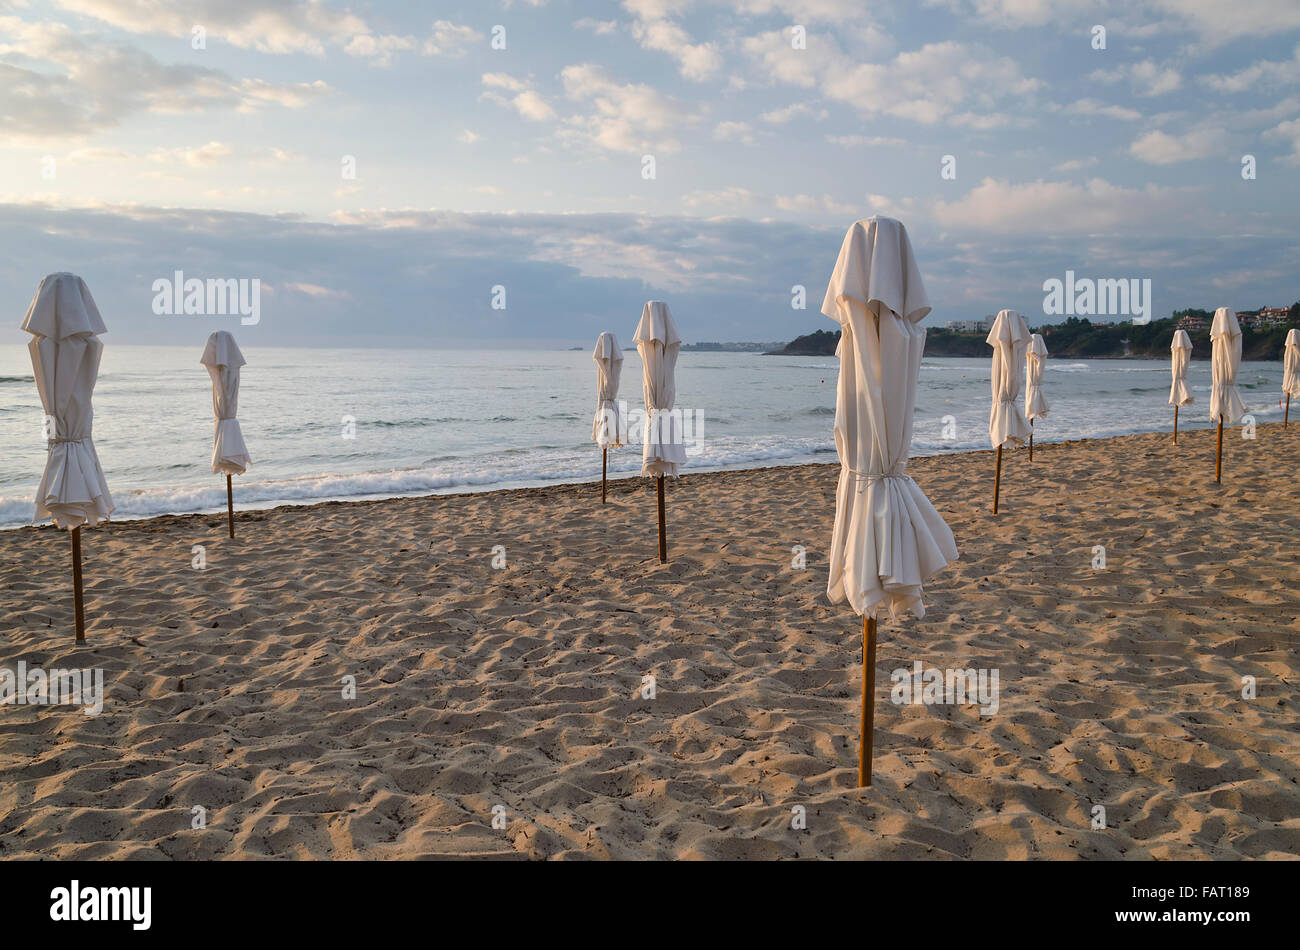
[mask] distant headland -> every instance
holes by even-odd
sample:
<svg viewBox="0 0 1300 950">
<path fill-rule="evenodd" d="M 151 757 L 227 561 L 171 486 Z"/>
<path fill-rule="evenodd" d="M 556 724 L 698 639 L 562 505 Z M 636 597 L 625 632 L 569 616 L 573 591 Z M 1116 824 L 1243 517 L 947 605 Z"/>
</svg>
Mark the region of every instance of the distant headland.
<svg viewBox="0 0 1300 950">
<path fill-rule="evenodd" d="M 1066 358 L 1167 358 L 1175 329 L 1186 329 L 1191 339 L 1193 358 L 1208 359 L 1211 351 L 1209 331 L 1214 311 L 1191 309 L 1174 312 L 1172 316 L 1140 325 L 1129 323 L 1095 323 L 1086 318 L 1069 317 L 1064 323 L 1035 327 L 1034 331 L 1042 334 L 1051 356 Z M 1251 312 L 1237 312 L 1242 329 L 1242 358 L 1248 360 L 1280 360 L 1288 329 L 1300 326 L 1300 301 L 1288 308 L 1264 308 Z M 925 357 L 987 357 L 990 349 L 985 341 L 988 329 L 987 321 L 967 321 L 948 327 L 927 328 Z M 840 337 L 839 331 L 821 330 L 799 337 L 783 347 L 770 349 L 763 355 L 810 356 L 833 356 Z"/>
</svg>

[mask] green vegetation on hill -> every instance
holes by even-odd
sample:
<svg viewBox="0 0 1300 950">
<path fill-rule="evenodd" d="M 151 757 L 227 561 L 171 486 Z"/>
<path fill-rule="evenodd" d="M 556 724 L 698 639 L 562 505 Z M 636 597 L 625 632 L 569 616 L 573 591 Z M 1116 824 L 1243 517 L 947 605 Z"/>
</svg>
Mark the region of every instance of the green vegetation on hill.
<svg viewBox="0 0 1300 950">
<path fill-rule="evenodd" d="M 817 330 L 812 333 L 798 337 L 781 349 L 769 351 L 765 355 L 834 356 L 840 336 L 840 331 Z"/>
<path fill-rule="evenodd" d="M 1042 333 L 1050 356 L 1066 358 L 1167 358 L 1178 320 L 1185 316 L 1199 317 L 1207 322 L 1207 328 L 1190 333 L 1193 359 L 1208 359 L 1211 351 L 1208 324 L 1213 318 L 1213 312 L 1190 309 L 1176 312 L 1171 317 L 1140 325 L 1125 322 L 1109 326 L 1095 326 L 1086 318 L 1069 317 L 1064 323 L 1037 327 L 1036 332 Z M 989 352 L 984 333 L 963 333 L 935 327 L 927 329 L 925 355 L 933 357 L 986 357 Z M 1242 358 L 1249 360 L 1280 360 L 1288 326 L 1259 329 L 1242 326 Z M 770 351 L 767 355 L 834 356 L 840 331 L 819 330 L 797 338 L 782 349 Z M 1290 325 L 1300 326 L 1300 306 L 1300 301 L 1290 308 Z"/>
<path fill-rule="evenodd" d="M 1063 324 L 1039 328 L 1050 354 L 1057 357 L 1096 358 L 1129 356 L 1135 358 L 1167 358 L 1179 317 L 1190 315 L 1212 321 L 1213 313 L 1197 310 L 1175 312 L 1172 317 L 1140 325 L 1123 323 L 1107 327 L 1093 327 L 1089 320 L 1071 317 Z M 1280 360 L 1288 327 L 1258 328 L 1242 327 L 1242 358 L 1249 360 Z M 1189 331 L 1193 358 L 1210 358 L 1211 346 L 1208 327 L 1201 330 Z"/>
</svg>

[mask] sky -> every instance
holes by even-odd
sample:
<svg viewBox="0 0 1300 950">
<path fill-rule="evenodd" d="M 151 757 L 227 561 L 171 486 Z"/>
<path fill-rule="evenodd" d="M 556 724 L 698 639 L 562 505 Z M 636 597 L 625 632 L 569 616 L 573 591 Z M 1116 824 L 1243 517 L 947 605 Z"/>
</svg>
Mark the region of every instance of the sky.
<svg viewBox="0 0 1300 950">
<path fill-rule="evenodd" d="M 42 275 L 69 270 L 86 278 L 110 331 L 104 342 L 189 344 L 225 328 L 250 344 L 351 346 L 588 345 L 607 328 L 629 342 L 645 299 L 668 300 L 686 341 L 776 341 L 835 326 L 818 312 L 841 240 L 850 223 L 879 212 L 907 225 L 933 305 L 930 326 L 1016 308 L 1034 325 L 1061 319 L 1044 315 L 1044 282 L 1054 278 L 1150 279 L 1153 317 L 1183 308 L 1287 306 L 1300 295 L 1300 4 L 1289 0 L 908 0 L 680 0 L 348 3 L 341 0 L 0 0 L 0 297 L 8 303 L 0 344 L 27 342 L 19 326 Z M 156 280 L 185 278 L 259 280 L 259 323 L 245 326 L 236 315 L 155 313 Z"/>
</svg>

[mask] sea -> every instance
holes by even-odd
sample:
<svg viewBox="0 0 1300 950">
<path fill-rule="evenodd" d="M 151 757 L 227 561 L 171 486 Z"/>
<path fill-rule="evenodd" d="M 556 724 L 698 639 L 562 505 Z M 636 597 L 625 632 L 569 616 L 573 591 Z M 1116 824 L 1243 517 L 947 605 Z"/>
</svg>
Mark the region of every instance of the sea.
<svg viewBox="0 0 1300 950">
<path fill-rule="evenodd" d="M 476 491 L 600 480 L 601 453 L 591 440 L 596 374 L 590 350 L 261 348 L 245 347 L 238 415 L 254 466 L 235 480 L 236 508 Z M 203 347 L 107 345 L 94 398 L 94 441 L 116 505 L 114 521 L 174 513 L 224 511 L 225 479 L 210 472 L 213 420 L 210 378 L 198 359 Z M 686 472 L 836 461 L 833 428 L 838 361 L 830 357 L 783 357 L 731 352 L 681 352 L 677 370 L 677 404 L 689 429 Z M 1173 429 L 1168 360 L 1050 360 L 1043 387 L 1051 412 L 1036 424 L 1036 442 L 1049 442 Z M 990 361 L 986 359 L 926 358 L 920 371 L 912 455 L 921 456 L 989 448 Z M 26 346 L 0 345 L 0 529 L 31 523 L 34 496 L 46 455 L 42 414 Z M 1237 386 L 1257 422 L 1282 420 L 1281 362 L 1243 362 Z M 1193 361 L 1188 375 L 1196 403 L 1181 410 L 1180 429 L 1209 428 L 1209 361 Z M 626 350 L 620 397 L 635 414 L 642 414 L 641 364 L 634 349 Z M 640 477 L 640 444 L 609 450 L 610 478 Z"/>
</svg>

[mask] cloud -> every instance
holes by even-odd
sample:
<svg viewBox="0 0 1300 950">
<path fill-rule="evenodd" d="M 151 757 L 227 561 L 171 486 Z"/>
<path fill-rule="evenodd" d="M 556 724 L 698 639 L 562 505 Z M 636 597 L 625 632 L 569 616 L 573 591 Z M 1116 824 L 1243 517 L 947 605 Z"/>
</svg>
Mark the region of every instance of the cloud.
<svg viewBox="0 0 1300 950">
<path fill-rule="evenodd" d="M 770 124 L 784 124 L 800 116 L 808 116 L 819 122 L 829 117 L 829 111 L 823 108 L 815 107 L 807 103 L 796 103 L 789 105 L 760 114 L 760 120 Z"/>
<path fill-rule="evenodd" d="M 377 65 L 389 65 L 394 61 L 396 52 L 413 50 L 416 44 L 414 37 L 406 36 L 376 36 L 369 34 L 358 34 L 352 38 L 343 49 L 348 55 L 372 60 Z"/>
<path fill-rule="evenodd" d="M 998 56 L 989 50 L 948 41 L 928 44 L 916 50 L 901 52 L 890 62 L 860 64 L 848 69 L 829 72 L 823 79 L 822 88 L 829 97 L 849 104 L 866 114 L 886 114 L 927 124 L 937 123 L 958 112 L 963 123 L 970 124 L 975 116 L 972 110 L 989 110 L 999 101 L 1015 100 L 1020 107 L 1044 86 L 1041 81 L 1025 76 L 1013 59 Z"/>
<path fill-rule="evenodd" d="M 1280 141 L 1290 146 L 1292 152 L 1284 160 L 1289 164 L 1300 165 L 1300 118 L 1283 122 L 1263 133 L 1262 137 L 1267 141 Z"/>
<path fill-rule="evenodd" d="M 1300 46 L 1296 46 L 1291 59 L 1278 61 L 1260 60 L 1235 73 L 1223 75 L 1213 74 L 1201 77 L 1200 81 L 1211 88 L 1224 93 L 1239 93 L 1258 87 L 1264 88 L 1293 87 L 1300 84 Z"/>
<path fill-rule="evenodd" d="M 270 165 L 302 162 L 307 160 L 307 156 L 301 153 L 277 147 L 260 147 L 253 150 L 254 160 L 260 163 Z"/>
<path fill-rule="evenodd" d="M 741 121 L 724 121 L 717 124 L 713 133 L 713 138 L 718 141 L 736 141 L 746 145 L 752 145 L 756 142 L 752 128 L 748 123 Z"/>
<path fill-rule="evenodd" d="M 1023 74 L 1016 62 L 982 47 L 948 41 L 923 45 L 918 49 L 900 52 L 891 61 L 862 63 L 845 55 L 832 38 L 810 31 L 807 50 L 792 49 L 787 31 L 775 31 L 743 39 L 741 46 L 766 77 L 802 88 L 816 88 L 828 99 L 847 104 L 865 116 L 888 115 L 929 125 L 942 122 L 982 130 L 1022 123 L 1024 119 L 996 109 L 999 104 L 1013 104 L 1021 113 L 1045 84 Z"/>
<path fill-rule="evenodd" d="M 870 12 L 861 0 L 716 0 L 721 5 L 738 15 L 751 17 L 782 16 L 792 23 L 827 23 L 841 28 L 850 24 L 871 24 Z"/>
<path fill-rule="evenodd" d="M 702 81 L 714 76 L 722 66 L 722 58 L 715 42 L 695 43 L 685 29 L 676 22 L 664 18 L 664 11 L 671 8 L 671 4 L 641 3 L 633 0 L 625 5 L 638 15 L 632 26 L 632 34 L 644 48 L 667 53 L 677 61 L 681 75 L 685 78 L 696 81 Z"/>
<path fill-rule="evenodd" d="M 792 194 L 794 195 L 777 195 L 774 199 L 777 206 L 781 210 L 803 214 L 832 214 L 852 218 L 860 217 L 863 211 L 862 207 L 843 203 L 828 195 Z"/>
<path fill-rule="evenodd" d="M 465 129 L 457 135 L 457 140 L 465 144 L 473 144 L 482 139 L 481 135 L 468 129 Z"/>
<path fill-rule="evenodd" d="M 72 150 L 61 160 L 68 163 L 91 164 L 105 162 L 135 161 L 138 157 L 133 153 L 124 149 L 109 147 L 89 147 Z"/>
<path fill-rule="evenodd" d="M 1276 35 L 1300 28 L 1300 4 L 1275 0 L 1234 0 L 1227 2 L 1220 0 L 1154 0 L 1154 5 L 1199 34 L 1202 41 L 1209 46 L 1217 46 L 1243 37 Z"/>
<path fill-rule="evenodd" d="M 458 58 L 466 55 L 467 47 L 484 39 L 484 35 L 471 27 L 457 25 L 445 20 L 437 20 L 433 25 L 431 33 L 420 49 L 424 55 Z"/>
<path fill-rule="evenodd" d="M 1143 60 L 1138 62 L 1110 68 L 1094 70 L 1088 78 L 1094 82 L 1115 83 L 1127 80 L 1136 94 L 1143 97 L 1153 97 L 1166 94 L 1177 90 L 1182 87 L 1182 77 L 1178 70 L 1171 67 L 1162 67 L 1149 60 Z"/>
<path fill-rule="evenodd" d="M 534 121 L 545 121 L 555 117 L 555 110 L 532 87 L 531 82 L 518 79 L 506 73 L 484 73 L 481 80 L 483 85 L 489 91 L 483 92 L 483 98 L 515 109 L 522 117 Z"/>
<path fill-rule="evenodd" d="M 992 26 L 1010 29 L 1067 22 L 1072 23 L 1077 22 L 1079 14 L 1095 9 L 1097 4 L 1091 0 L 926 0 L 930 6 L 942 6 L 954 12 L 966 15 Z"/>
<path fill-rule="evenodd" d="M 855 134 L 843 135 L 828 135 L 824 136 L 827 142 L 847 148 L 870 147 L 898 147 L 907 145 L 905 140 L 899 138 L 879 136 L 868 136 Z"/>
<path fill-rule="evenodd" d="M 827 194 L 760 195 L 743 186 L 728 186 L 717 189 L 701 189 L 690 192 L 683 197 L 684 206 L 691 209 L 724 209 L 734 212 L 747 208 L 783 211 L 800 218 L 821 219 L 830 214 L 850 221 L 862 216 L 865 208 L 840 201 Z"/>
<path fill-rule="evenodd" d="M 1131 144 L 1130 151 L 1139 160 L 1152 164 L 1165 165 L 1205 158 L 1222 152 L 1226 149 L 1228 140 L 1226 132 L 1222 128 L 1199 127 L 1180 135 L 1172 135 L 1160 130 L 1152 130 L 1142 135 Z"/>
<path fill-rule="evenodd" d="M 573 26 L 578 29 L 590 30 L 597 35 L 611 35 L 617 28 L 617 21 L 612 20 L 604 21 L 587 17 L 574 21 Z"/>
<path fill-rule="evenodd" d="M 1100 116 L 1127 121 L 1134 121 L 1142 118 L 1142 113 L 1136 110 L 1122 106 L 1103 103 L 1091 98 L 1082 98 L 1065 107 L 1064 113 L 1074 115 Z"/>
<path fill-rule="evenodd" d="M 683 196 L 683 203 L 687 208 L 722 207 L 734 209 L 748 206 L 754 203 L 758 197 L 750 190 L 740 186 L 729 186 L 721 189 L 711 190 L 695 190 Z"/>
<path fill-rule="evenodd" d="M 183 147 L 156 150 L 149 155 L 151 161 L 167 163 L 177 162 L 193 167 L 208 167 L 219 163 L 231 157 L 235 152 L 230 146 L 214 140 L 202 146 L 189 148 Z"/>
<path fill-rule="evenodd" d="M 658 295 L 670 299 L 688 339 L 712 338 L 734 327 L 747 328 L 742 338 L 777 339 L 804 331 L 785 327 L 788 310 L 770 306 L 795 284 L 826 281 L 844 228 L 814 228 L 794 223 L 617 214 L 533 214 L 399 210 L 338 213 L 329 224 L 293 216 L 131 206 L 59 208 L 44 203 L 0 204 L 0 246 L 15 248 L 0 275 L 0 294 L 29 299 L 36 280 L 56 262 L 85 276 L 116 342 L 187 343 L 214 329 L 191 320 L 154 317 L 149 307 L 152 280 L 178 269 L 192 275 L 256 277 L 280 292 L 263 301 L 262 322 L 244 345 L 433 345 L 458 340 L 587 338 L 606 328 L 611 314 L 624 314 L 630 331 L 645 300 Z M 491 311 L 489 289 L 497 283 L 508 287 L 508 310 Z M 21 342 L 15 323 L 0 329 L 0 342 Z"/>
<path fill-rule="evenodd" d="M 351 300 L 353 296 L 345 291 L 337 290 L 316 284 L 301 282 L 290 282 L 282 286 L 287 291 L 298 293 L 316 299 L 328 299 Z M 275 287 L 264 287 L 263 289 L 274 291 Z"/>
<path fill-rule="evenodd" d="M 675 135 L 684 126 L 694 123 L 698 118 L 676 100 L 644 84 L 619 82 L 601 67 L 591 63 L 564 67 L 561 77 L 568 99 L 593 106 L 592 113 L 567 118 L 566 137 L 578 137 L 608 150 L 622 152 L 675 151 L 681 147 Z"/>
<path fill-rule="evenodd" d="M 202 26 L 209 40 L 218 39 L 235 46 L 276 54 L 303 53 L 322 55 L 328 46 L 344 49 L 351 55 L 372 57 L 385 63 L 394 51 L 413 48 L 414 38 L 375 33 L 360 16 L 316 0 L 189 0 L 184 4 L 163 3 L 157 0 L 54 0 L 60 8 L 96 19 L 126 32 L 191 38 L 193 27 Z"/>
<path fill-rule="evenodd" d="M 0 137 L 16 143 L 82 136 L 116 126 L 138 112 L 181 113 L 223 108 L 251 111 L 270 104 L 297 109 L 330 91 L 323 81 L 307 83 L 277 83 L 259 79 L 237 80 L 218 70 L 186 64 L 164 64 L 142 50 L 87 38 L 61 23 L 30 23 L 13 17 L 0 17 L 0 54 L 9 61 L 0 64 L 0 114 L 6 118 Z"/>
<path fill-rule="evenodd" d="M 686 339 L 787 339 L 820 326 L 820 316 L 789 311 L 789 287 L 802 283 L 815 299 L 828 279 L 847 224 L 866 211 L 898 214 L 907 222 L 935 312 L 931 322 L 984 315 L 1019 299 L 1025 313 L 1042 297 L 1041 282 L 1071 267 L 1078 273 L 1151 276 L 1160 310 L 1223 300 L 1210 281 L 1244 269 L 1283 275 L 1251 287 L 1252 301 L 1294 299 L 1294 228 L 1253 229 L 1225 245 L 1219 221 L 1191 189 L 1121 188 L 1094 181 L 1083 187 L 1052 182 L 1021 185 L 987 181 L 959 201 L 939 204 L 936 215 L 906 200 L 850 210 L 827 198 L 787 196 L 787 206 L 811 208 L 810 221 L 630 214 L 467 213 L 431 210 L 359 211 L 335 214 L 328 223 L 286 214 L 274 215 L 135 205 L 66 208 L 39 201 L 0 204 L 0 247 L 7 249 L 0 290 L 5 299 L 28 299 L 41 275 L 57 265 L 85 276 L 110 329 L 111 344 L 147 342 L 193 345 L 215 327 L 182 318 L 155 318 L 149 308 L 152 281 L 179 268 L 192 276 L 254 276 L 283 291 L 264 298 L 261 323 L 241 345 L 433 346 L 471 340 L 583 340 L 609 327 L 612 319 L 631 330 L 646 298 L 669 298 Z M 699 199 L 700 207 L 741 208 L 754 196 L 736 185 Z M 510 307 L 494 313 L 487 290 L 497 283 L 508 287 Z M 0 326 L 0 343 L 23 343 L 16 321 Z"/>
<path fill-rule="evenodd" d="M 740 47 L 766 78 L 803 88 L 814 88 L 829 63 L 842 63 L 844 58 L 834 39 L 812 31 L 807 35 L 807 49 L 793 49 L 790 30 L 786 28 L 744 38 Z"/>
<path fill-rule="evenodd" d="M 1188 190 L 1153 186 L 1138 190 L 1114 185 L 1100 179 L 1091 179 L 1082 186 L 1066 182 L 1037 181 L 1017 184 L 988 177 L 963 197 L 950 202 L 936 201 L 930 212 L 941 227 L 1007 233 L 1090 234 L 1149 230 L 1154 226 L 1174 226 L 1175 220 L 1184 220 L 1189 212 L 1190 200 Z"/>
<path fill-rule="evenodd" d="M 1079 158 L 1067 160 L 1053 166 L 1053 170 L 1062 172 L 1075 171 L 1096 165 L 1099 160 L 1096 156 L 1090 156 L 1086 158 Z"/>
</svg>

